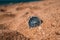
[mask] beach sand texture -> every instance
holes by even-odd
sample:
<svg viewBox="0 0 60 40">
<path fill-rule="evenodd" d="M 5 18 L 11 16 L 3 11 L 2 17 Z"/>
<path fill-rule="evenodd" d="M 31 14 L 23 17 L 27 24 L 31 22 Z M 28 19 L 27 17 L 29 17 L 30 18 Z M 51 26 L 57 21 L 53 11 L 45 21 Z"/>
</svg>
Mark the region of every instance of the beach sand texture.
<svg viewBox="0 0 60 40">
<path fill-rule="evenodd" d="M 60 0 L 46 0 L 44 1 L 33 2 L 21 3 L 14 4 L 4 5 L 0 5 L 0 40 L 60 40 Z M 36 16 L 40 18 L 41 20 L 42 18 L 43 23 L 39 26 L 37 27 L 29 28 L 28 22 L 30 17 L 33 17 L 31 16 Z"/>
</svg>

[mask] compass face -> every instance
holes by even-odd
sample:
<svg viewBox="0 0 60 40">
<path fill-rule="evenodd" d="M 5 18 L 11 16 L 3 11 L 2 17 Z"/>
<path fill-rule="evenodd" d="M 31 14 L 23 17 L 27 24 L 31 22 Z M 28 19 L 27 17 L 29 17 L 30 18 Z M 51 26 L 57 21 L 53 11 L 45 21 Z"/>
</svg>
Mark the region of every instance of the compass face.
<svg viewBox="0 0 60 40">
<path fill-rule="evenodd" d="M 29 21 L 30 22 L 28 22 L 30 27 L 36 27 L 40 25 L 41 25 L 42 21 L 42 20 L 37 17 L 31 17 Z"/>
</svg>

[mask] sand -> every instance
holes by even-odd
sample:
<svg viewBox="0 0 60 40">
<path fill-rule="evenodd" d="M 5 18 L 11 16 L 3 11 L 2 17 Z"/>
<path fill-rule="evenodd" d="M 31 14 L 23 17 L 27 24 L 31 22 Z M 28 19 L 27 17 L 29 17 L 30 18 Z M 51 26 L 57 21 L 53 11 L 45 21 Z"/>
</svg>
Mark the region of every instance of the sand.
<svg viewBox="0 0 60 40">
<path fill-rule="evenodd" d="M 4 5 L 0 5 L 0 40 L 14 40 L 18 39 L 16 40 L 60 40 L 60 0 L 47 0 L 49 1 L 46 0 L 44 1 L 35 2 L 21 3 L 14 4 Z M 40 26 L 32 28 L 29 28 L 28 22 L 30 17 L 33 17 L 31 16 L 36 16 L 40 18 L 40 20 L 41 18 L 43 22 Z M 12 38 L 10 38 L 9 34 L 14 34 L 17 35 L 16 34 L 15 32 L 17 32 L 24 36 L 25 37 L 19 37 L 21 36 L 15 37 L 16 39 L 12 39 Z M 4 36 L 6 33 L 7 37 Z M 14 35 L 13 36 L 13 37 L 14 38 Z M 3 35 L 3 39 L 2 37 Z"/>
</svg>

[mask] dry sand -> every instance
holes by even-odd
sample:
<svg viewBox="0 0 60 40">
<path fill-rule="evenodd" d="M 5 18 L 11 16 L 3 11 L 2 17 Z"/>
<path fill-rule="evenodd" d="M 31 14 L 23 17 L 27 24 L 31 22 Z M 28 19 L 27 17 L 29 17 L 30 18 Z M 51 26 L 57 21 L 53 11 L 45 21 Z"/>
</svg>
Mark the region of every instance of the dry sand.
<svg viewBox="0 0 60 40">
<path fill-rule="evenodd" d="M 19 3 L 15 4 L 3 5 L 0 6 L 0 40 L 17 40 L 15 39 L 19 40 L 60 40 L 60 0 L 47 0 L 49 1 L 45 0 L 47 1 L 32 2 L 26 3 Z M 28 22 L 30 17 L 32 16 L 36 16 L 43 20 L 43 22 L 40 26 L 33 28 L 29 28 Z M 16 34 L 16 32 L 19 32 L 20 35 L 21 33 L 21 35 L 16 37 L 15 35 L 19 35 L 17 34 L 19 33 Z M 12 36 L 13 36 L 14 39 L 12 39 Z M 22 37 L 20 36 L 23 35 Z M 11 34 L 15 34 L 13 35 Z"/>
</svg>

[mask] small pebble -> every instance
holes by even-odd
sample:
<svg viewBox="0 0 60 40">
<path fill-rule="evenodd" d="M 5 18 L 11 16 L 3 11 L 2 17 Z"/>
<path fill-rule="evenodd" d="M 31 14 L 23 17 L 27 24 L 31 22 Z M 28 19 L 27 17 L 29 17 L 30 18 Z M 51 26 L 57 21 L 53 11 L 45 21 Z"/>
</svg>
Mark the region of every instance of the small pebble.
<svg viewBox="0 0 60 40">
<path fill-rule="evenodd" d="M 28 23 L 30 28 L 32 27 L 36 27 L 41 25 L 42 24 L 42 20 L 37 17 L 34 16 L 30 18 Z"/>
</svg>

